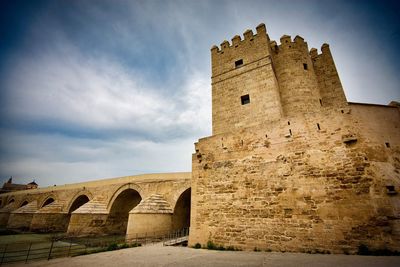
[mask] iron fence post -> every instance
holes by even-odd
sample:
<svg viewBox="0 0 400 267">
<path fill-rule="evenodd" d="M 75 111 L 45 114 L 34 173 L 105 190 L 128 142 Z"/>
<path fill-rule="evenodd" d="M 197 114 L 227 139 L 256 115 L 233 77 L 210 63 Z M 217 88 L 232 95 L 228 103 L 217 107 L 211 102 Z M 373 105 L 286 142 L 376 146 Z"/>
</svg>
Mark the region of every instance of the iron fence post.
<svg viewBox="0 0 400 267">
<path fill-rule="evenodd" d="M 52 241 L 49 252 L 48 256 L 48 260 L 50 260 L 51 256 L 51 253 L 53 248 L 54 240 L 52 240 Z"/>
<path fill-rule="evenodd" d="M 71 243 L 70 241 L 69 246 L 67 257 L 71 256 L 70 255 L 70 252 L 72 244 L 72 241 Z"/>
<path fill-rule="evenodd" d="M 27 263 L 29 256 L 32 244 L 32 242 L 31 242 L 28 249 L 26 259 L 25 258 L 25 263 Z"/>
<path fill-rule="evenodd" d="M 4 248 L 3 253 L 0 264 L 1 266 L 2 264 L 3 263 L 6 252 L 8 245 L 7 243 Z"/>
</svg>

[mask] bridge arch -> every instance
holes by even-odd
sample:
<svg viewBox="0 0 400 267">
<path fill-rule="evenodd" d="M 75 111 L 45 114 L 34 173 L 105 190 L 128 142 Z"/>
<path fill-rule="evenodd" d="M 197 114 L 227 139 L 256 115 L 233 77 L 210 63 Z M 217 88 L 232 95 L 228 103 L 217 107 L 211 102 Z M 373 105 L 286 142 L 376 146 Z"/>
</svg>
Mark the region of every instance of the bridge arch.
<svg viewBox="0 0 400 267">
<path fill-rule="evenodd" d="M 8 205 L 15 202 L 15 198 L 13 197 L 11 197 L 7 204 Z"/>
<path fill-rule="evenodd" d="M 55 197 L 53 195 L 49 195 L 51 196 L 48 196 L 45 198 L 44 199 L 39 206 L 39 210 L 40 209 L 54 202 L 55 201 Z"/>
<path fill-rule="evenodd" d="M 174 230 L 176 229 L 180 229 L 190 227 L 190 220 L 191 198 L 191 187 L 189 187 L 180 192 L 175 202 L 172 219 L 172 226 Z"/>
<path fill-rule="evenodd" d="M 121 186 L 115 191 L 109 201 L 107 206 L 107 210 L 110 212 L 112 206 L 115 201 L 116 198 L 124 191 L 128 189 L 132 189 L 138 192 L 140 196 L 141 195 L 143 194 L 139 193 L 143 190 L 136 184 L 132 183 L 128 183 Z"/>
<path fill-rule="evenodd" d="M 82 190 L 78 192 L 71 198 L 71 199 L 67 207 L 66 212 L 68 212 L 68 214 L 70 214 L 77 209 L 88 202 L 93 199 L 93 195 L 88 191 L 86 190 Z"/>
<path fill-rule="evenodd" d="M 29 203 L 28 200 L 24 200 L 20 202 L 19 208 L 20 208 L 28 204 Z"/>
<path fill-rule="evenodd" d="M 110 200 L 107 207 L 109 214 L 107 220 L 107 229 L 109 233 L 116 234 L 125 234 L 127 229 L 128 220 L 130 211 L 139 204 L 142 199 L 140 192 L 141 190 L 139 186 L 133 183 L 129 183 L 122 186 L 117 189 Z"/>
</svg>

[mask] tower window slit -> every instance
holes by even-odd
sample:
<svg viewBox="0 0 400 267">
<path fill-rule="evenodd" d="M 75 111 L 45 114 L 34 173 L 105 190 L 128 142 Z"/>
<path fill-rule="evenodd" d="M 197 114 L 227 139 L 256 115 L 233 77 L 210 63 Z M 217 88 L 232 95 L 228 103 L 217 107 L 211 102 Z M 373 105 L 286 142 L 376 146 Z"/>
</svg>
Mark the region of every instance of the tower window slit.
<svg viewBox="0 0 400 267">
<path fill-rule="evenodd" d="M 237 68 L 243 65 L 243 59 L 238 59 L 240 60 L 235 61 L 235 67 Z"/>
<path fill-rule="evenodd" d="M 250 98 L 248 94 L 246 95 L 241 96 L 241 104 L 244 105 L 249 104 L 250 102 Z"/>
</svg>

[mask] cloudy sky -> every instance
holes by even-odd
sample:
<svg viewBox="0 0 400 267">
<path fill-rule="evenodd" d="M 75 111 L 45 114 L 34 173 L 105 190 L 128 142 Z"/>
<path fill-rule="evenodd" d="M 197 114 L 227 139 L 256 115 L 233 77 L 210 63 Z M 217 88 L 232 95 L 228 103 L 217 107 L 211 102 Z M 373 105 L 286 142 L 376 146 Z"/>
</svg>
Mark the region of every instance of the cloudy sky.
<svg viewBox="0 0 400 267">
<path fill-rule="evenodd" d="M 27 183 L 34 179 L 42 186 L 145 173 L 191 171 L 191 155 L 196 139 L 211 135 L 210 47 L 256 26 L 263 21 L 272 40 L 278 40 L 283 34 L 302 35 L 311 47 L 320 48 L 324 42 L 329 43 L 347 96 L 348 101 L 386 104 L 393 100 L 400 100 L 400 56 L 398 50 L 400 39 L 400 12 L 394 1 L 211 1 L 157 1 L 87 0 L 83 1 L 65 0 L 31 1 L 1 0 L 0 5 L 0 183 L 4 182 L 12 175 L 16 183 Z"/>
</svg>

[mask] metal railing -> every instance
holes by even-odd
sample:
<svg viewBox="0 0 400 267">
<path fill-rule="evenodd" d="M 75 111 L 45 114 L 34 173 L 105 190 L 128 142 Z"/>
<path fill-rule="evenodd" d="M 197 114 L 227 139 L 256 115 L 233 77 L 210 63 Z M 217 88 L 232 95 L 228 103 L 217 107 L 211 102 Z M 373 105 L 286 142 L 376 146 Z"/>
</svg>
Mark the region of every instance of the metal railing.
<svg viewBox="0 0 400 267">
<path fill-rule="evenodd" d="M 94 252 L 105 251 L 111 246 L 118 247 L 118 245 L 125 245 L 124 247 L 140 246 L 156 244 L 161 244 L 165 246 L 174 245 L 186 242 L 189 234 L 189 228 L 182 229 L 166 232 L 149 232 L 140 234 L 128 235 L 111 235 L 103 236 L 81 237 L 69 237 L 62 235 L 55 236 L 48 242 L 13 243 L 0 245 L 0 265 L 17 262 L 26 262 L 34 260 L 49 260 L 54 258 L 76 256 Z"/>
<path fill-rule="evenodd" d="M 187 242 L 188 240 L 189 232 L 189 228 L 182 228 L 184 229 L 177 230 L 169 233 L 165 238 L 162 245 L 167 246 L 175 245 Z"/>
<path fill-rule="evenodd" d="M 189 235 L 189 228 L 183 228 L 178 230 L 168 231 L 150 232 L 139 234 L 126 235 L 126 242 L 131 243 L 135 243 L 145 245 L 150 244 L 161 243 L 164 245 L 168 245 L 168 241 L 176 240 L 177 238 L 181 238 Z"/>
<path fill-rule="evenodd" d="M 0 247 L 1 254 L 0 265 L 7 263 L 22 262 L 27 262 L 33 260 L 41 260 L 45 259 L 49 260 L 53 258 L 74 256 L 83 254 L 87 252 L 87 248 L 85 245 L 69 243 L 62 242 L 53 240 L 52 242 L 46 243 L 19 243 L 7 244 Z"/>
</svg>

